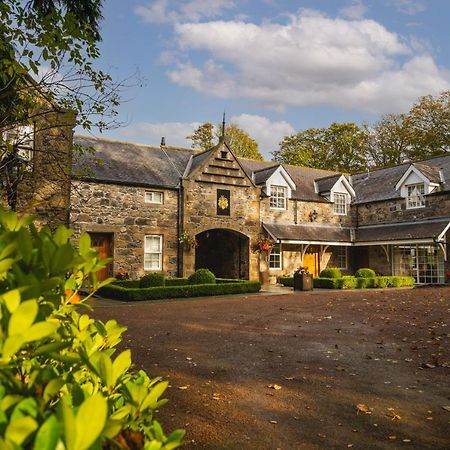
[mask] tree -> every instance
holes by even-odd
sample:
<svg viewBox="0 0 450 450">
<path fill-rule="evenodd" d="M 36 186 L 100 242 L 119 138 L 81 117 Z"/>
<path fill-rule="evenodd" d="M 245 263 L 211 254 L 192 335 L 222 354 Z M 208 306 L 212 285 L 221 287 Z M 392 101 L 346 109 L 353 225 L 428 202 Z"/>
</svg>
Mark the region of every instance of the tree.
<svg viewBox="0 0 450 450">
<path fill-rule="evenodd" d="M 206 122 L 197 128 L 192 135 L 186 137 L 186 139 L 191 139 L 192 141 L 191 147 L 195 149 L 200 149 L 204 151 L 208 150 L 214 146 L 214 136 L 213 134 L 214 126 L 211 122 Z"/>
<path fill-rule="evenodd" d="M 236 156 L 249 159 L 258 160 L 262 161 L 263 157 L 259 151 L 257 142 L 252 138 L 243 130 L 235 124 L 231 124 L 226 127 L 225 132 L 225 141 L 230 147 L 233 152 Z M 220 127 L 216 127 L 216 136 L 219 136 L 219 131 Z"/>
<path fill-rule="evenodd" d="M 263 160 L 261 153 L 259 151 L 257 142 L 247 133 L 236 125 L 232 123 L 227 126 L 225 130 L 225 140 L 236 156 L 250 159 Z M 219 139 L 222 135 L 222 124 L 215 126 L 211 123 L 207 122 L 198 127 L 191 136 L 187 136 L 187 139 L 191 139 L 192 143 L 191 147 L 196 149 L 207 150 L 214 146 L 214 138 Z"/>
<path fill-rule="evenodd" d="M 4 0 L 0 5 L 0 181 L 2 192 L 10 208 L 16 209 L 18 192 L 25 179 L 30 178 L 27 174 L 30 162 L 23 157 L 23 143 L 32 141 L 36 133 L 52 132 L 58 128 L 78 125 L 86 129 L 96 127 L 101 131 L 109 127 L 118 125 L 116 118 L 120 92 L 125 83 L 114 83 L 109 75 L 94 68 L 94 61 L 100 55 L 97 45 L 100 38 L 98 27 L 101 16 L 101 0 L 72 1 L 68 0 L 33 0 L 28 2 L 17 0 Z M 47 159 L 54 158 L 54 167 L 59 166 L 59 175 L 70 183 L 68 166 L 57 159 L 60 155 L 53 155 L 53 148 L 47 146 Z M 72 125 L 67 122 L 68 113 L 72 115 Z"/>
<path fill-rule="evenodd" d="M 361 170 L 366 167 L 365 144 L 366 139 L 364 131 L 353 123 L 348 123 L 342 124 L 334 123 L 328 128 L 312 128 L 284 138 L 280 143 L 280 148 L 273 153 L 274 160 L 283 163 L 346 172 L 352 172 Z"/>
<path fill-rule="evenodd" d="M 423 159 L 432 156 L 440 155 L 450 151 L 450 91 L 445 91 L 436 97 L 429 95 L 421 98 L 413 106 L 407 116 L 410 133 L 410 147 L 408 151 L 408 155 L 410 159 Z"/>
<path fill-rule="evenodd" d="M 369 166 L 380 167 L 399 164 L 409 157 L 409 151 L 411 139 L 411 133 L 410 122 L 406 114 L 390 114 L 383 116 L 374 126 L 364 125 L 364 131 L 366 135 L 366 139 L 368 159 Z"/>
</svg>

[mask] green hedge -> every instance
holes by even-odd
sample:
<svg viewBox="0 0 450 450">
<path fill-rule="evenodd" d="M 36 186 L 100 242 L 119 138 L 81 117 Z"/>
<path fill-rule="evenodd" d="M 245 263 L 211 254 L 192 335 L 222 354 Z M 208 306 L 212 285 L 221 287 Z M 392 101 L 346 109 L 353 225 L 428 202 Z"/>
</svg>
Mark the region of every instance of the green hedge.
<svg viewBox="0 0 450 450">
<path fill-rule="evenodd" d="M 165 278 L 165 287 L 172 286 L 180 286 L 189 285 L 188 278 Z M 119 286 L 127 288 L 139 288 L 140 280 L 116 280 L 112 283 L 116 286 Z M 246 280 L 237 279 L 233 279 L 217 278 L 215 283 L 220 284 L 239 283 L 246 282 Z"/>
<path fill-rule="evenodd" d="M 358 278 L 375 278 L 376 276 L 376 274 L 374 270 L 369 268 L 359 268 L 355 273 L 355 277 Z"/>
<path fill-rule="evenodd" d="M 342 276 L 341 270 L 339 268 L 331 267 L 329 268 L 323 269 L 320 273 L 320 277 L 325 278 L 341 278 Z"/>
<path fill-rule="evenodd" d="M 114 284 L 103 287 L 99 291 L 100 296 L 108 298 L 125 301 L 154 300 L 159 299 L 178 298 L 204 296 L 232 294 L 259 292 L 261 285 L 258 281 L 240 281 L 233 283 L 229 283 L 193 285 L 173 286 L 146 288 L 128 288 Z"/>
<path fill-rule="evenodd" d="M 279 277 L 278 280 L 278 282 L 284 286 L 289 287 L 293 287 L 293 277 Z"/>
<path fill-rule="evenodd" d="M 337 278 L 314 278 L 313 285 L 316 288 L 336 289 L 369 288 L 378 288 L 401 287 L 409 287 L 414 285 L 415 281 L 413 277 L 383 276 L 384 277 L 366 278 L 346 277 L 335 279 Z"/>
</svg>

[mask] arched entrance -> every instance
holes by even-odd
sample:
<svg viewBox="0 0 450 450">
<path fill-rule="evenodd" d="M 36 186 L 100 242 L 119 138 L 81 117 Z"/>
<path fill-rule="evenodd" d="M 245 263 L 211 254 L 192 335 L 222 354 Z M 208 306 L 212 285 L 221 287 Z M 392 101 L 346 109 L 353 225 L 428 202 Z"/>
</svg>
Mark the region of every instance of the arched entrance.
<svg viewBox="0 0 450 450">
<path fill-rule="evenodd" d="M 195 254 L 195 270 L 202 268 L 206 268 L 210 270 L 219 278 L 234 278 L 249 279 L 249 238 L 242 234 L 234 231 L 223 229 L 211 229 L 198 234 L 196 238 L 199 244 Z"/>
</svg>

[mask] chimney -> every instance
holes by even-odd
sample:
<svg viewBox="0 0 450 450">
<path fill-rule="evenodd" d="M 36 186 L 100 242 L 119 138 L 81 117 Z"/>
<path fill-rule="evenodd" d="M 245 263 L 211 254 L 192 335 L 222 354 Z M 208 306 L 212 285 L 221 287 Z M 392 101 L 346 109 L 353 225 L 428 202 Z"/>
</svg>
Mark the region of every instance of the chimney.
<svg viewBox="0 0 450 450">
<path fill-rule="evenodd" d="M 162 147 L 166 146 L 165 139 L 165 137 L 162 137 L 161 140 L 160 146 Z"/>
</svg>

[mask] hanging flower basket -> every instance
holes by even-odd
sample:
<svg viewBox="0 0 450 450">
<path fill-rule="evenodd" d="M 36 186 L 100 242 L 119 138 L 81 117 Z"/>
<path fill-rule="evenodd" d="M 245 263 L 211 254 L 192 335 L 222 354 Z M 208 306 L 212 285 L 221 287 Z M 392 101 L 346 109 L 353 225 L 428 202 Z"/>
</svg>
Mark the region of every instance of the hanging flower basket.
<svg viewBox="0 0 450 450">
<path fill-rule="evenodd" d="M 254 252 L 257 253 L 269 253 L 273 246 L 273 241 L 268 237 L 264 237 L 264 236 L 259 238 L 254 247 Z"/>
<path fill-rule="evenodd" d="M 198 241 L 194 238 L 196 237 L 191 236 L 185 232 L 183 232 L 179 238 L 179 241 L 182 245 L 185 250 L 189 250 L 192 248 L 197 248 L 199 245 Z"/>
</svg>

